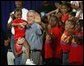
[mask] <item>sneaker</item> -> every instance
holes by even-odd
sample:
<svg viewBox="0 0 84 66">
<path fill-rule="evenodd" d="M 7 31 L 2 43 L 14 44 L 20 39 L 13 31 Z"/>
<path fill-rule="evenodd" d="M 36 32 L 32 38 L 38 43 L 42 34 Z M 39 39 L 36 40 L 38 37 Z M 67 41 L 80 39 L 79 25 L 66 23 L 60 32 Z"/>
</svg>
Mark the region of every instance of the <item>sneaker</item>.
<svg viewBox="0 0 84 66">
<path fill-rule="evenodd" d="M 29 58 L 28 60 L 27 58 L 26 65 L 36 65 L 32 62 L 34 61 L 31 61 Z"/>
</svg>

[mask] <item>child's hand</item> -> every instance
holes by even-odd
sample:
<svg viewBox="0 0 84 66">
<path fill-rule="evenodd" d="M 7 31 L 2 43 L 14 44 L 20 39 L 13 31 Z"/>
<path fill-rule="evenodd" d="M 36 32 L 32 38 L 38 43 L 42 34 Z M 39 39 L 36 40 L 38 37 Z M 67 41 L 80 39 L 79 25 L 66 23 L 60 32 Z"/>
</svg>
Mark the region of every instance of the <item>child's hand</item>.
<svg viewBox="0 0 84 66">
<path fill-rule="evenodd" d="M 12 19 L 16 19 L 15 18 L 14 14 L 10 14 L 10 16 Z"/>
<path fill-rule="evenodd" d="M 19 26 L 23 28 L 25 27 L 23 23 L 19 23 Z"/>
<path fill-rule="evenodd" d="M 46 37 L 46 41 L 50 41 L 51 39 L 50 35 L 47 34 Z"/>
<path fill-rule="evenodd" d="M 28 24 L 25 22 L 23 22 L 24 27 L 26 25 Z"/>
<path fill-rule="evenodd" d="M 20 37 L 20 39 L 19 37 L 17 43 L 20 44 L 22 44 L 25 40 L 25 39 Z"/>
<path fill-rule="evenodd" d="M 72 43 L 76 43 L 75 39 L 73 37 L 72 42 Z"/>
<path fill-rule="evenodd" d="M 64 42 L 67 37 L 64 33 L 61 38 L 62 42 L 63 40 Z"/>
<path fill-rule="evenodd" d="M 66 38 L 65 41 L 67 43 L 71 42 L 70 41 L 71 36 L 70 36 Z"/>
</svg>

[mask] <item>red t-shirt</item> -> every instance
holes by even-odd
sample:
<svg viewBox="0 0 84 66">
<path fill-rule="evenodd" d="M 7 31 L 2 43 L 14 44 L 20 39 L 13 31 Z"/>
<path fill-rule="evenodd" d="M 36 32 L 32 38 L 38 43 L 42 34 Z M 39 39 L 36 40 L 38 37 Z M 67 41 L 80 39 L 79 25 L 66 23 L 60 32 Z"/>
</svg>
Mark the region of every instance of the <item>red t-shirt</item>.
<svg viewBox="0 0 84 66">
<path fill-rule="evenodd" d="M 62 33 L 60 28 L 59 27 L 55 27 L 51 29 L 50 28 L 49 33 L 51 33 L 55 36 L 54 37 L 55 40 L 51 43 L 47 42 L 49 43 L 45 42 L 45 47 L 44 45 L 45 50 L 44 48 L 45 52 L 45 57 L 46 59 L 51 58 L 61 58 L 61 51 L 60 40 Z M 54 56 L 53 54 L 54 52 Z"/>
<path fill-rule="evenodd" d="M 15 26 L 14 29 L 15 30 L 14 39 L 19 39 L 17 38 L 21 37 L 25 36 L 25 28 L 22 28 L 18 26 Z M 21 19 L 15 19 L 15 21 L 14 19 L 12 23 L 17 23 L 15 24 L 19 23 L 23 23 L 25 21 Z"/>
<path fill-rule="evenodd" d="M 69 59 L 69 63 L 74 64 L 80 64 L 78 65 L 83 64 L 83 45 L 81 44 L 76 46 L 72 45 L 70 46 Z"/>
<path fill-rule="evenodd" d="M 77 64 L 75 65 L 80 64 L 78 65 L 82 64 L 83 64 L 83 42 L 79 42 L 78 44 L 71 43 L 70 47 L 69 58 L 69 63 L 73 64 Z M 80 30 L 80 32 L 76 31 L 74 32 L 77 37 L 79 38 L 83 38 L 83 34 Z"/>
<path fill-rule="evenodd" d="M 65 23 L 68 19 L 69 18 L 69 14 L 67 12 L 65 15 L 64 13 L 61 17 L 61 21 Z"/>
<path fill-rule="evenodd" d="M 66 43 L 61 37 L 60 43 L 61 41 L 60 45 L 61 44 L 62 51 L 65 52 L 69 52 L 70 50 L 69 51 L 70 47 L 70 43 Z M 63 34 L 68 38 L 70 36 L 67 31 L 63 31 L 65 32 Z M 63 37 L 63 36 L 64 35 L 60 36 Z"/>
</svg>

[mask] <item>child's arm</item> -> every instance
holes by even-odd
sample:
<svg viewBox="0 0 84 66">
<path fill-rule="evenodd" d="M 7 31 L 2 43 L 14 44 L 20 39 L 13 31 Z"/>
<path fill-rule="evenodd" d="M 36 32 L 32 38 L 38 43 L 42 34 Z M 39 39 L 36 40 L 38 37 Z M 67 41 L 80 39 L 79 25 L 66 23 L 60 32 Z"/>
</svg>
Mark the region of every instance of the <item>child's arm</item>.
<svg viewBox="0 0 84 66">
<path fill-rule="evenodd" d="M 54 10 L 46 14 L 46 16 L 47 16 L 58 11 L 56 10 L 58 9 Z"/>
<path fill-rule="evenodd" d="M 27 23 L 25 23 L 27 22 L 23 20 L 23 23 L 16 23 L 16 21 L 14 21 L 12 22 L 12 26 L 18 26 L 24 28 Z"/>
<path fill-rule="evenodd" d="M 23 23 L 12 23 L 12 26 L 19 26 Z"/>
<path fill-rule="evenodd" d="M 26 28 L 25 27 L 24 23 L 12 23 L 12 26 L 16 27 L 17 26 L 22 28 Z"/>
<path fill-rule="evenodd" d="M 23 21 L 23 25 L 24 27 L 28 27 L 28 22 L 24 20 Z"/>
</svg>

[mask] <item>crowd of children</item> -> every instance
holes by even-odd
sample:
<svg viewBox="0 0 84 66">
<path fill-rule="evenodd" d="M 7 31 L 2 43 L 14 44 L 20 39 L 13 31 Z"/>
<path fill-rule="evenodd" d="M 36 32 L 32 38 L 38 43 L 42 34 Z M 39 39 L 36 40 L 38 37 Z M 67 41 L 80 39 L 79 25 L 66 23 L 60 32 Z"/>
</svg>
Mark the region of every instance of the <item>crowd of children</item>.
<svg viewBox="0 0 84 66">
<path fill-rule="evenodd" d="M 15 19 L 12 22 L 12 26 L 13 26 L 15 31 L 14 38 L 14 52 L 15 58 L 23 53 L 22 47 L 26 48 L 27 60 L 25 63 L 27 64 L 25 65 L 31 65 L 28 63 L 31 56 L 31 60 L 35 63 L 30 64 L 33 65 L 44 65 L 42 64 L 51 65 L 49 64 L 54 65 L 52 64 L 59 65 L 78 65 L 83 64 L 83 5 L 82 1 L 71 1 L 69 2 L 65 1 L 61 1 L 59 2 L 55 3 L 56 9 L 47 13 L 43 16 L 38 13 L 37 12 L 33 10 L 29 10 L 26 16 L 27 16 L 27 20 L 26 21 L 21 19 L 22 15 L 22 13 L 21 9 L 17 9 L 14 12 Z"/>
<path fill-rule="evenodd" d="M 51 34 L 49 35 L 47 35 L 46 39 L 47 41 L 45 43 L 45 50 L 44 48 L 45 52 L 45 59 L 48 58 L 46 59 L 50 59 L 54 57 L 55 60 L 53 61 L 57 61 L 56 60 L 55 58 L 59 56 L 61 57 L 61 58 L 61 60 L 60 65 L 62 61 L 63 66 L 64 65 L 70 65 L 68 64 L 72 65 L 83 64 L 83 39 L 82 41 L 83 37 L 83 26 L 80 24 L 83 24 L 82 20 L 83 21 L 82 17 L 83 19 L 83 13 L 81 8 L 83 7 L 81 6 L 78 6 L 78 4 L 80 5 L 81 2 L 77 1 L 72 1 L 76 3 L 72 4 L 72 2 L 70 3 L 68 3 L 64 1 L 64 2 L 60 4 L 59 2 L 58 6 L 59 5 L 57 9 L 47 14 L 48 17 L 50 22 L 49 23 L 51 25 L 51 26 L 51 28 L 49 32 L 51 31 Z M 60 27 L 57 28 L 59 29 L 56 28 L 57 26 L 54 24 L 57 24 L 57 21 L 59 23 Z M 51 24 L 50 21 L 51 22 L 50 20 L 53 18 L 54 19 Z M 58 20 L 60 21 L 55 20 L 58 16 Z M 57 10 L 58 9 L 59 9 L 58 14 L 57 12 L 56 14 Z M 72 9 L 76 10 L 76 12 L 72 12 L 74 11 Z M 55 17 L 52 17 L 52 14 L 55 13 L 53 16 Z M 52 56 L 52 55 L 54 51 L 54 56 Z M 56 26 L 53 27 L 52 27 L 52 25 L 54 25 Z M 80 37 L 78 37 L 79 35 L 80 33 Z M 53 41 L 54 39 L 55 41 L 55 42 Z M 51 63 L 54 64 L 54 62 Z M 79 10 L 79 15 L 78 13 Z M 48 60 L 47 63 L 49 62 Z M 55 21 L 56 23 L 54 23 Z M 80 38 L 81 36 L 81 40 Z M 60 55 L 61 53 L 61 56 Z"/>
</svg>

